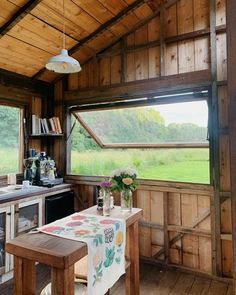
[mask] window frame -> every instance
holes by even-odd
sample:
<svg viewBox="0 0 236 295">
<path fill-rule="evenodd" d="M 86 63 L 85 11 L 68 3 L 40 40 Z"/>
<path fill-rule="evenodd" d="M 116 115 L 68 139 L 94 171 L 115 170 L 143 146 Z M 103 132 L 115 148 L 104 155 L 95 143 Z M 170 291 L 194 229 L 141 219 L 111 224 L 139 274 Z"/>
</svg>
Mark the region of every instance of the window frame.
<svg viewBox="0 0 236 295">
<path fill-rule="evenodd" d="M 209 124 L 209 99 L 210 93 L 207 88 L 200 91 L 185 92 L 178 94 L 175 97 L 173 94 L 158 96 L 137 99 L 133 99 L 124 101 L 118 101 L 110 103 L 106 103 L 88 104 L 74 107 L 70 108 L 70 111 L 82 126 L 100 147 L 104 149 L 109 148 L 113 149 L 126 148 L 209 148 L 210 146 L 209 142 L 207 143 L 193 143 L 189 142 L 181 143 L 183 142 L 163 143 L 120 143 L 116 144 L 114 143 L 104 144 L 101 140 L 93 131 L 78 113 L 89 112 L 101 110 L 122 109 L 127 108 L 131 108 L 135 107 L 156 105 L 169 104 L 187 102 L 206 101 L 208 106 L 208 126 Z M 209 126 L 208 131 L 209 133 Z"/>
<path fill-rule="evenodd" d="M 26 111 L 26 106 L 22 104 L 11 102 L 5 100 L 0 99 L 0 106 L 2 106 L 18 108 L 20 112 L 20 117 L 19 136 L 19 145 L 18 156 L 19 154 L 18 163 L 18 170 L 16 173 L 16 174 L 23 173 L 23 163 L 25 147 L 24 146 L 24 119 Z M 5 175 L 0 175 L 0 176 L 4 176 Z"/>
</svg>

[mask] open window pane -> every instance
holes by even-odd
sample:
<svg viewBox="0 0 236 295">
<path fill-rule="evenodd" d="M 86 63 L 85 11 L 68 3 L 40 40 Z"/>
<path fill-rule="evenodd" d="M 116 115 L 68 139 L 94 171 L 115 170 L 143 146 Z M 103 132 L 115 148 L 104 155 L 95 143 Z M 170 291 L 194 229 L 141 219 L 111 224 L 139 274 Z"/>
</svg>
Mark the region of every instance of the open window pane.
<svg viewBox="0 0 236 295">
<path fill-rule="evenodd" d="M 207 143 L 207 131 L 208 113 L 207 102 L 204 100 L 200 101 L 196 101 L 164 104 L 158 105 L 137 107 L 129 108 L 92 111 L 88 112 L 77 113 L 77 115 L 84 123 L 85 128 L 87 129 L 91 136 L 98 138 L 101 143 L 105 145 L 112 144 L 144 144 L 185 143 Z"/>
<path fill-rule="evenodd" d="M 119 167 L 130 167 L 135 168 L 138 172 L 138 178 L 149 179 L 167 180 L 200 183 L 209 183 L 209 150 L 207 149 L 114 149 L 107 149 L 103 150 L 98 148 L 96 151 L 91 149 L 78 152 L 79 151 L 73 150 L 71 154 L 71 174 L 76 174 L 92 176 L 109 176 L 113 170 Z"/>
<path fill-rule="evenodd" d="M 20 144 L 20 129 L 21 125 L 20 114 L 20 110 L 19 108 L 0 105 L 0 155 L 1 159 L 0 164 L 0 175 L 5 175 L 8 173 L 14 173 L 19 172 L 19 166 Z"/>
<path fill-rule="evenodd" d="M 120 167 L 131 167 L 137 169 L 139 178 L 150 179 L 167 180 L 198 183 L 209 183 L 209 148 L 182 148 L 162 149 L 158 148 L 134 149 L 103 149 L 99 147 L 93 139 L 79 123 L 77 123 L 71 134 L 71 169 L 70 174 L 76 174 L 92 176 L 110 176 L 112 171 Z"/>
</svg>

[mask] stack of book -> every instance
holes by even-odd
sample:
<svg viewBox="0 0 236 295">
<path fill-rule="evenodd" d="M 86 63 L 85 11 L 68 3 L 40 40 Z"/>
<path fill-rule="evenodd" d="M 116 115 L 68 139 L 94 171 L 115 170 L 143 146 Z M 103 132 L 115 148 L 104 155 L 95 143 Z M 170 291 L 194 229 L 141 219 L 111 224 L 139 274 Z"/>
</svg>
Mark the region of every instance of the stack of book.
<svg viewBox="0 0 236 295">
<path fill-rule="evenodd" d="M 48 119 L 44 118 L 41 118 L 37 115 L 32 114 L 32 135 L 49 134 L 62 134 L 62 130 L 59 118 L 57 117 L 53 117 Z"/>
</svg>

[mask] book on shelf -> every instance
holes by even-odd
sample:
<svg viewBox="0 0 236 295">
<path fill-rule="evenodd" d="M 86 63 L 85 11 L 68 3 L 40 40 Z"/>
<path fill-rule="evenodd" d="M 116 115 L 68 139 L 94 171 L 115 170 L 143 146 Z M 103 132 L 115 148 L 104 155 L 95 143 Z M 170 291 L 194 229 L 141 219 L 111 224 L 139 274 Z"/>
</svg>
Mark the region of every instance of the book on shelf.
<svg viewBox="0 0 236 295">
<path fill-rule="evenodd" d="M 62 134 L 62 130 L 60 122 L 59 117 L 53 117 L 48 119 L 44 118 L 41 118 L 37 115 L 33 114 L 32 117 L 32 135 L 51 134 Z"/>
</svg>

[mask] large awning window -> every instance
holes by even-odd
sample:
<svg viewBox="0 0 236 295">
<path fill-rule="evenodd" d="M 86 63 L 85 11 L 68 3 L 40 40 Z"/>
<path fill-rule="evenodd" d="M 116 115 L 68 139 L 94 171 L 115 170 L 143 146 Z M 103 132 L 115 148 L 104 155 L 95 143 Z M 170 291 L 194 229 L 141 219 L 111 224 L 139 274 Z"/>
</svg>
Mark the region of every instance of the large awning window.
<svg viewBox="0 0 236 295">
<path fill-rule="evenodd" d="M 205 100 L 188 101 L 169 103 L 164 103 L 147 106 L 138 106 L 126 108 L 100 109 L 78 111 L 74 111 L 74 114 L 80 123 L 94 140 L 98 143 L 100 147 L 108 148 L 137 147 L 208 147 L 208 132 L 207 128 L 208 124 L 208 112 L 207 101 Z"/>
</svg>

